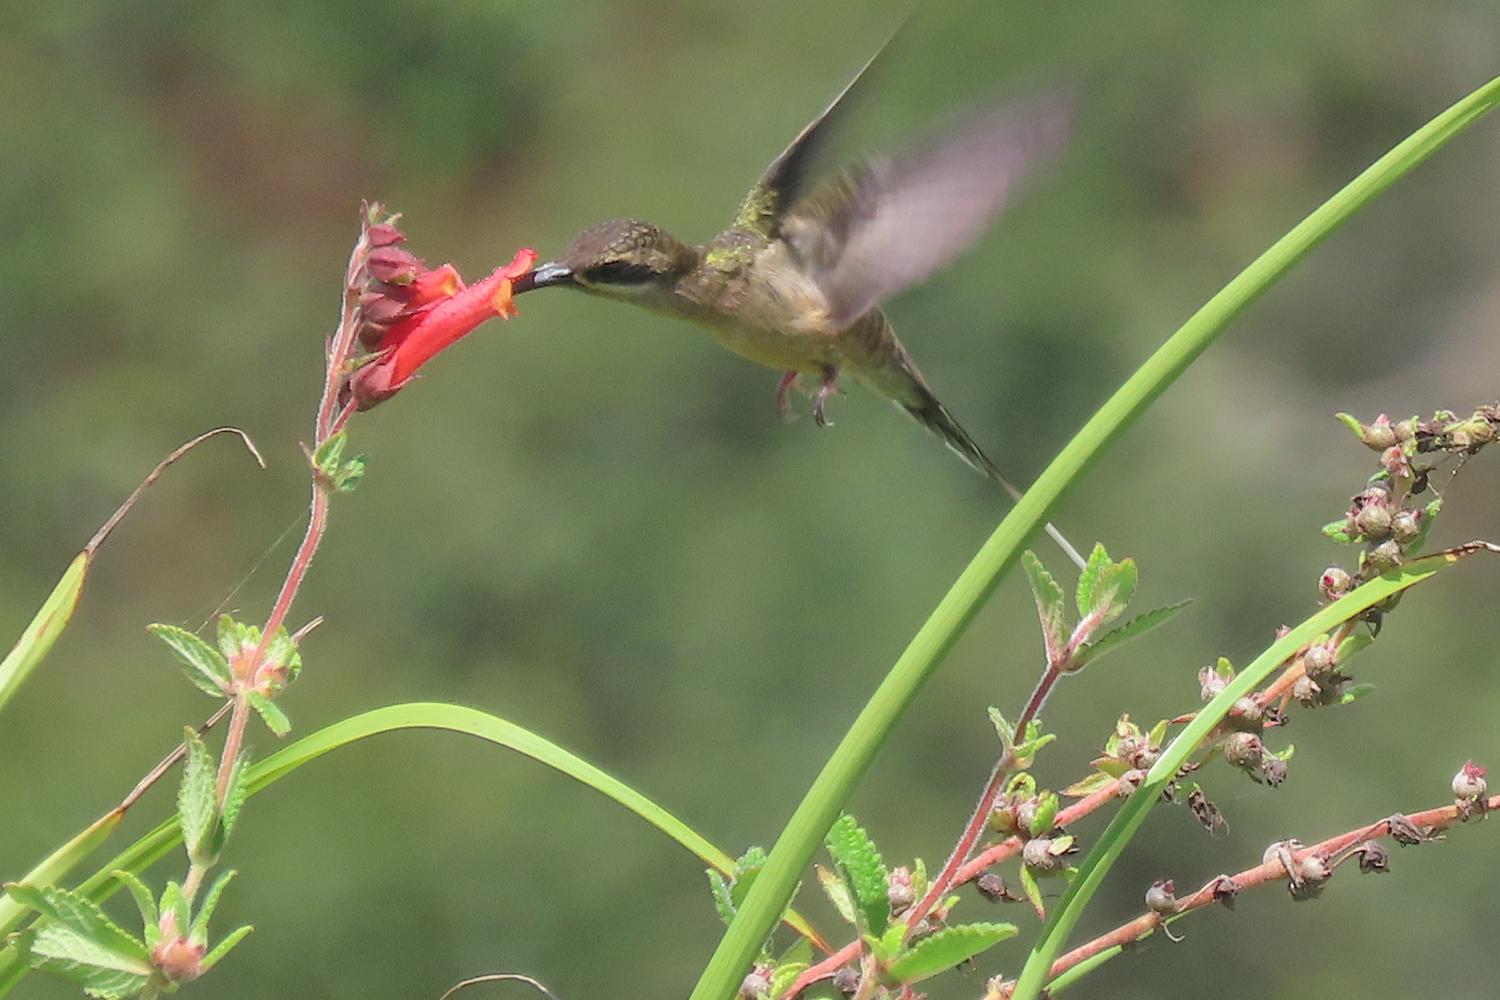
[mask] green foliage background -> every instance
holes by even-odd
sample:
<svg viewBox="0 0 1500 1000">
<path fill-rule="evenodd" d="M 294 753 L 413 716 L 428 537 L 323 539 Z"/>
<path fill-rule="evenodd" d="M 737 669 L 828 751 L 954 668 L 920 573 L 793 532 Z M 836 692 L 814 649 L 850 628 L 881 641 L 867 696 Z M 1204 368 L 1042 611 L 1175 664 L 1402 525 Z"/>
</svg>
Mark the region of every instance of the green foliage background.
<svg viewBox="0 0 1500 1000">
<path fill-rule="evenodd" d="M 306 438 L 359 197 L 379 197 L 405 212 L 415 251 L 479 275 L 525 244 L 554 253 L 579 225 L 634 213 L 696 238 L 723 224 L 744 187 L 899 21 L 901 5 L 648 3 L 223 5 L 73 2 L 11 14 L 0 47 L 0 631 L 17 634 L 79 546 L 162 453 L 211 424 L 238 423 L 269 453 L 269 473 L 217 442 L 172 472 L 102 551 L 70 632 L 0 720 L 0 872 L 12 877 L 115 801 L 205 707 L 141 626 L 158 619 L 195 628 L 221 606 L 262 616 L 298 535 L 306 483 L 295 441 Z M 773 374 L 726 355 L 688 327 L 575 296 L 547 292 L 432 364 L 423 382 L 354 425 L 372 475 L 344 501 L 295 619 L 326 614 L 286 708 L 301 731 L 375 705 L 416 698 L 462 701 L 532 726 L 626 779 L 730 850 L 772 838 L 858 706 L 1003 509 L 988 486 L 887 407 L 856 389 L 834 406 L 835 429 L 776 422 Z M 1085 99 L 1072 153 L 970 256 L 892 306 L 893 318 L 945 400 L 1015 478 L 1030 476 L 1159 340 L 1233 272 L 1377 154 L 1495 71 L 1500 12 L 1488 3 L 1100 4 L 1066 13 L 1010 3 L 919 15 L 894 53 L 852 147 L 897 145 L 978 96 L 1076 80 Z M 1346 553 L 1319 537 L 1372 465 L 1331 412 L 1403 414 L 1495 399 L 1500 361 L 1500 269 L 1494 249 L 1500 129 L 1487 122 L 1355 219 L 1257 307 L 1153 409 L 1057 516 L 1065 532 L 1141 562 L 1146 603 L 1197 598 L 1169 629 L 1065 685 L 1050 707 L 1042 780 L 1073 781 L 1122 709 L 1149 723 L 1196 701 L 1195 669 L 1222 653 L 1240 661 L 1313 606 L 1317 572 Z M 461 976 L 499 969 L 537 974 L 562 996 L 683 994 L 720 933 L 698 863 L 625 813 L 535 765 L 439 734 L 405 734 L 317 764 L 252 804 L 237 834 L 222 926 L 253 920 L 259 931 L 201 987 L 216 996 L 432 997 Z M 1159 810 L 1097 901 L 1085 931 L 1133 913 L 1152 878 L 1190 884 L 1251 863 L 1274 838 L 1315 839 L 1398 809 L 1437 804 L 1466 756 L 1500 767 L 1494 568 L 1477 563 L 1410 597 L 1358 670 L 1380 690 L 1351 708 L 1295 717 L 1290 781 L 1271 792 L 1218 768 L 1204 778 L 1232 829 L 1212 842 L 1179 810 Z M 1080 993 L 1118 997 L 1491 993 L 1483 965 L 1500 909 L 1487 887 L 1500 846 L 1482 827 L 1398 856 L 1386 879 L 1341 877 L 1317 904 L 1265 891 L 1095 975 Z M 984 703 L 1015 709 L 1040 664 L 1030 600 L 1017 574 L 928 689 L 852 804 L 889 859 L 945 853 L 995 753 Z M 1438 538 L 1500 537 L 1492 458 L 1465 473 Z M 1023 936 L 986 957 L 979 972 L 1016 971 L 1031 918 L 968 899 L 969 919 L 1016 919 Z M 934 997 L 977 997 L 979 973 L 932 980 Z M 138 833 L 170 806 L 157 791 L 126 825 Z M 31 979 L 16 996 L 69 997 L 63 985 Z"/>
</svg>

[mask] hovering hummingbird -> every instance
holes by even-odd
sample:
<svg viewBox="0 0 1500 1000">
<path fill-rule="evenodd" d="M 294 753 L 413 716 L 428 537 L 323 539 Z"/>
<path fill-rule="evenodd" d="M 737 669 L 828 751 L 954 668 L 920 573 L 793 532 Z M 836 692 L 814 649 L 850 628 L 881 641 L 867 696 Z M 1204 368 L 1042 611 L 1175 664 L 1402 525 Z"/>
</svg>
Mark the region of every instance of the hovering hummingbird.
<svg viewBox="0 0 1500 1000">
<path fill-rule="evenodd" d="M 848 96 L 874 58 L 773 162 L 743 200 L 731 225 L 704 244 L 687 244 L 650 222 L 623 218 L 582 229 L 562 253 L 514 280 L 514 293 L 561 285 L 692 321 L 732 352 L 783 373 L 776 400 L 783 417 L 789 413 L 789 393 L 810 375 L 815 422 L 827 427 L 827 404 L 845 373 L 888 399 L 936 435 L 964 461 L 1019 499 L 1019 494 L 936 396 L 881 310 L 881 304 L 944 266 L 976 240 L 1025 175 L 1062 151 L 1071 115 L 1071 101 L 1056 95 L 972 114 L 956 126 L 896 155 L 871 157 L 809 187 L 811 168 Z M 1047 532 L 1080 567 L 1085 561 L 1050 523 Z"/>
</svg>

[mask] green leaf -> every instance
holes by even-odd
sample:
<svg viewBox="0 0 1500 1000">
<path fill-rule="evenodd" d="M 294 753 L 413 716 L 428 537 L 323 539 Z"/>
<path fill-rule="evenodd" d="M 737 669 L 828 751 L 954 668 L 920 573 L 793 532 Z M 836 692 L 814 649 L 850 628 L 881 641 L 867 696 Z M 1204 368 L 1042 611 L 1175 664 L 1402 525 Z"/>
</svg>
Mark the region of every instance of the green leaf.
<svg viewBox="0 0 1500 1000">
<path fill-rule="evenodd" d="M 166 643 L 175 655 L 186 677 L 198 688 L 208 694 L 217 698 L 224 698 L 232 690 L 232 679 L 225 658 L 195 634 L 179 627 L 158 623 L 148 626 L 148 631 Z"/>
<path fill-rule="evenodd" d="M 239 622 L 227 614 L 222 614 L 217 621 L 217 644 L 222 655 L 228 662 L 232 662 L 243 654 L 248 649 L 252 649 L 258 644 L 260 636 L 259 628 Z"/>
<path fill-rule="evenodd" d="M 1039 919 L 1046 920 L 1045 906 L 1040 887 L 1029 866 L 1022 865 L 1019 872 L 1023 893 L 1032 906 Z"/>
<path fill-rule="evenodd" d="M 919 941 L 889 966 L 889 975 L 896 982 L 909 985 L 923 980 L 959 965 L 1018 933 L 1017 926 L 1007 923 L 971 923 L 947 927 Z"/>
<path fill-rule="evenodd" d="M 727 927 L 734 921 L 735 907 L 731 898 L 729 884 L 725 878 L 717 869 L 706 869 L 706 873 L 710 886 L 711 895 L 718 915 Z"/>
<path fill-rule="evenodd" d="M 850 815 L 844 813 L 833 825 L 826 836 L 826 843 L 830 854 L 842 870 L 845 880 L 854 894 L 855 902 L 864 919 L 865 928 L 877 937 L 885 932 L 890 916 L 888 873 L 880 854 L 867 834 Z"/>
<path fill-rule="evenodd" d="M 31 886 L 9 883 L 4 886 L 8 895 L 53 921 L 43 928 L 66 929 L 81 939 L 91 942 L 99 948 L 133 961 L 145 961 L 147 954 L 143 943 L 113 922 L 96 903 L 81 894 L 53 886 Z"/>
<path fill-rule="evenodd" d="M 1325 536 L 1338 543 L 1343 544 L 1352 543 L 1356 538 L 1347 531 L 1348 521 L 1347 517 L 1343 517 L 1322 526 L 1321 531 Z"/>
<path fill-rule="evenodd" d="M 248 793 L 248 756 L 243 750 L 232 767 L 226 790 L 225 798 L 220 811 L 220 820 L 214 850 L 216 854 L 221 852 L 233 830 Z"/>
<path fill-rule="evenodd" d="M 178 817 L 189 856 L 195 863 L 206 864 L 212 862 L 214 829 L 217 816 L 216 791 L 216 762 L 204 741 L 191 726 L 184 729 L 184 741 L 187 751 L 178 798 Z"/>
<path fill-rule="evenodd" d="M 5 706 L 29 675 L 46 656 L 67 625 L 79 601 L 89 564 L 89 554 L 86 550 L 75 557 L 13 647 L 0 663 L 0 711 Z"/>
<path fill-rule="evenodd" d="M 363 453 L 356 456 L 342 466 L 333 478 L 335 488 L 341 493 L 352 493 L 359 485 L 366 474 L 367 458 Z"/>
<path fill-rule="evenodd" d="M 846 882 L 837 873 L 816 864 L 814 868 L 816 877 L 822 889 L 841 917 L 851 924 L 858 926 L 858 920 L 854 898 Z"/>
<path fill-rule="evenodd" d="M 1093 605 L 1088 613 L 1096 617 L 1098 625 L 1106 624 L 1122 614 L 1133 597 L 1138 584 L 1138 570 L 1133 559 L 1128 558 L 1119 562 L 1110 564 L 1102 569 L 1094 585 L 1092 595 Z"/>
<path fill-rule="evenodd" d="M 1334 665 L 1342 665 L 1347 661 L 1374 641 L 1370 635 L 1363 633 L 1354 633 L 1342 640 L 1338 645 L 1334 654 Z"/>
<path fill-rule="evenodd" d="M 1409 556 L 1416 555 L 1424 548 L 1428 540 L 1432 526 L 1442 510 L 1443 502 L 1441 498 L 1435 498 L 1426 505 L 1423 517 L 1420 522 L 1418 533 L 1406 546 L 1405 552 Z"/>
<path fill-rule="evenodd" d="M 773 1000 L 782 996 L 793 984 L 796 980 L 810 965 L 806 962 L 784 962 L 777 965 L 771 979 L 771 983 L 769 995 Z"/>
<path fill-rule="evenodd" d="M 1113 651 L 1126 642 L 1139 637 L 1171 620 L 1179 612 L 1192 602 L 1188 599 L 1148 611 L 1111 630 L 1093 641 L 1082 645 L 1073 659 L 1074 669 L 1079 669 Z"/>
<path fill-rule="evenodd" d="M 211 886 L 205 896 L 187 936 L 190 942 L 201 946 L 206 945 L 208 937 L 208 924 L 226 887 L 236 874 L 235 870 L 227 870 Z"/>
<path fill-rule="evenodd" d="M 201 968 L 206 973 L 219 963 L 236 946 L 254 930 L 253 926 L 246 925 L 238 928 L 227 935 L 214 948 L 207 952 L 201 962 Z"/>
<path fill-rule="evenodd" d="M 882 935 L 865 934 L 864 939 L 877 963 L 884 964 L 896 958 L 903 950 L 906 927 L 898 922 L 890 925 Z"/>
<path fill-rule="evenodd" d="M 344 451 L 348 441 L 347 431 L 341 430 L 322 443 L 312 455 L 311 460 L 313 467 L 331 479 L 335 477 Z"/>
<path fill-rule="evenodd" d="M 1033 837 L 1040 837 L 1051 831 L 1060 806 L 1060 799 L 1054 792 L 1048 791 L 1038 797 L 1037 806 L 1030 827 L 1029 831 Z"/>
<path fill-rule="evenodd" d="M 1375 691 L 1375 685 L 1368 683 L 1359 683 L 1346 687 L 1340 696 L 1340 704 L 1349 704 Z"/>
<path fill-rule="evenodd" d="M 1287 762 L 1294 756 L 1295 748 L 1295 744 L 1288 744 L 1284 749 L 1278 752 L 1272 751 L 1271 755 L 1283 762 Z"/>
<path fill-rule="evenodd" d="M 1096 771 L 1087 777 L 1073 783 L 1063 790 L 1062 795 L 1074 798 L 1081 798 L 1107 787 L 1115 787 L 1118 783 L 1118 778 L 1102 771 Z"/>
<path fill-rule="evenodd" d="M 112 809 L 36 865 L 17 881 L 29 885 L 56 884 L 103 843 L 121 822 L 124 814 Z M 32 910 L 0 891 L 0 941 L 17 928 Z M 3 964 L 3 949 L 0 949 L 0 964 Z"/>
<path fill-rule="evenodd" d="M 730 885 L 731 893 L 731 900 L 737 909 L 764 865 L 766 855 L 764 849 L 757 846 L 751 846 L 736 860 Z"/>
<path fill-rule="evenodd" d="M 170 914 L 173 918 L 175 931 L 179 936 L 185 933 L 190 926 L 190 904 L 180 884 L 174 880 L 168 880 L 161 897 L 159 908 L 162 914 Z"/>
<path fill-rule="evenodd" d="M 287 716 L 270 698 L 258 691 L 251 691 L 246 693 L 246 699 L 249 704 L 257 713 L 270 731 L 279 738 L 283 738 L 290 732 L 291 726 Z"/>
<path fill-rule="evenodd" d="M 1033 552 L 1028 550 L 1021 554 L 1021 565 L 1027 576 L 1032 590 L 1046 647 L 1049 657 L 1065 647 L 1068 639 L 1068 632 L 1065 617 L 1065 598 L 1062 588 Z"/>
<path fill-rule="evenodd" d="M 1102 543 L 1096 543 L 1087 560 L 1086 565 L 1079 578 L 1076 590 L 1076 607 L 1080 616 L 1087 617 L 1093 609 L 1095 601 L 1095 589 L 1105 569 L 1113 564 Z"/>
<path fill-rule="evenodd" d="M 300 674 L 302 664 L 297 645 L 293 641 L 284 626 L 279 629 L 268 645 L 265 662 L 278 665 L 286 670 L 285 686 L 295 681 Z"/>
<path fill-rule="evenodd" d="M 1355 436 L 1363 442 L 1365 434 L 1364 428 L 1360 421 L 1347 412 L 1338 412 L 1334 416 L 1354 433 Z"/>
<path fill-rule="evenodd" d="M 159 915 L 155 900 L 151 892 L 141 879 L 132 872 L 124 870 L 116 870 L 110 874 L 129 890 L 137 906 L 142 922 L 148 949 L 154 945 L 153 936 L 159 936 L 159 930 L 157 926 Z"/>
</svg>

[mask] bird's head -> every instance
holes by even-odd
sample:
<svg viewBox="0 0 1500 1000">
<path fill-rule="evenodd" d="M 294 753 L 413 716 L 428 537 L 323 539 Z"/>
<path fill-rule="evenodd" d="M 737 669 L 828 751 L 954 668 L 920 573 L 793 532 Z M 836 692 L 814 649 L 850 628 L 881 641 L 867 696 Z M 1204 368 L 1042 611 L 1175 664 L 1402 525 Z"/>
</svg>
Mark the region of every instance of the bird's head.
<svg viewBox="0 0 1500 1000">
<path fill-rule="evenodd" d="M 545 287 L 566 285 L 610 298 L 633 299 L 667 287 L 696 263 L 696 251 L 652 224 L 628 219 L 605 222 L 583 229 L 557 257 L 540 265 L 515 280 L 513 290 L 517 293 Z"/>
</svg>

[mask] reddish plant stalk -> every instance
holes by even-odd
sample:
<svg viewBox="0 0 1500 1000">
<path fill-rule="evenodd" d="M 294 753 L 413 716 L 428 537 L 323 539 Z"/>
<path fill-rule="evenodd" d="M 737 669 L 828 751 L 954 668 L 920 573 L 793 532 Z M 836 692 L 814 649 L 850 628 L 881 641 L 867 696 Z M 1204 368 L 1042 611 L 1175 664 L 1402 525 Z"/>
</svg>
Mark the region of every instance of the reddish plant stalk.
<svg viewBox="0 0 1500 1000">
<path fill-rule="evenodd" d="M 1140 940 L 1163 924 L 1159 914 L 1147 912 L 1068 952 L 1055 961 L 1049 973 L 1049 979 L 1057 977 L 1109 948 Z M 1391 836 L 1391 816 L 1292 852 L 1292 858 L 1299 860 L 1314 856 L 1331 858 L 1364 841 L 1381 839 Z M 1228 877 L 1239 891 L 1286 878 L 1288 873 L 1282 859 L 1274 858 Z M 1466 814 L 1456 803 L 1404 816 L 1413 825 L 1433 833 L 1444 830 L 1463 819 Z M 1218 900 L 1225 877 L 1221 876 L 1210 881 L 1190 895 L 1179 899 L 1177 915 L 1206 907 Z M 1486 799 L 1486 811 L 1500 809 L 1500 794 Z"/>
<path fill-rule="evenodd" d="M 324 386 L 316 414 L 313 453 L 342 428 L 354 408 L 350 405 L 338 412 L 339 395 L 346 366 L 352 351 L 358 327 L 359 277 L 369 248 L 367 235 L 362 231 L 348 262 L 339 329 L 328 344 Z M 241 673 L 245 678 L 254 678 L 272 640 L 284 624 L 299 589 L 308 572 L 326 531 L 330 495 L 314 469 L 308 526 L 262 630 L 260 641 Z M 216 792 L 219 806 L 223 806 L 235 760 L 239 754 L 249 713 L 249 704 L 243 692 L 234 697 L 231 719 L 218 771 Z"/>
</svg>

